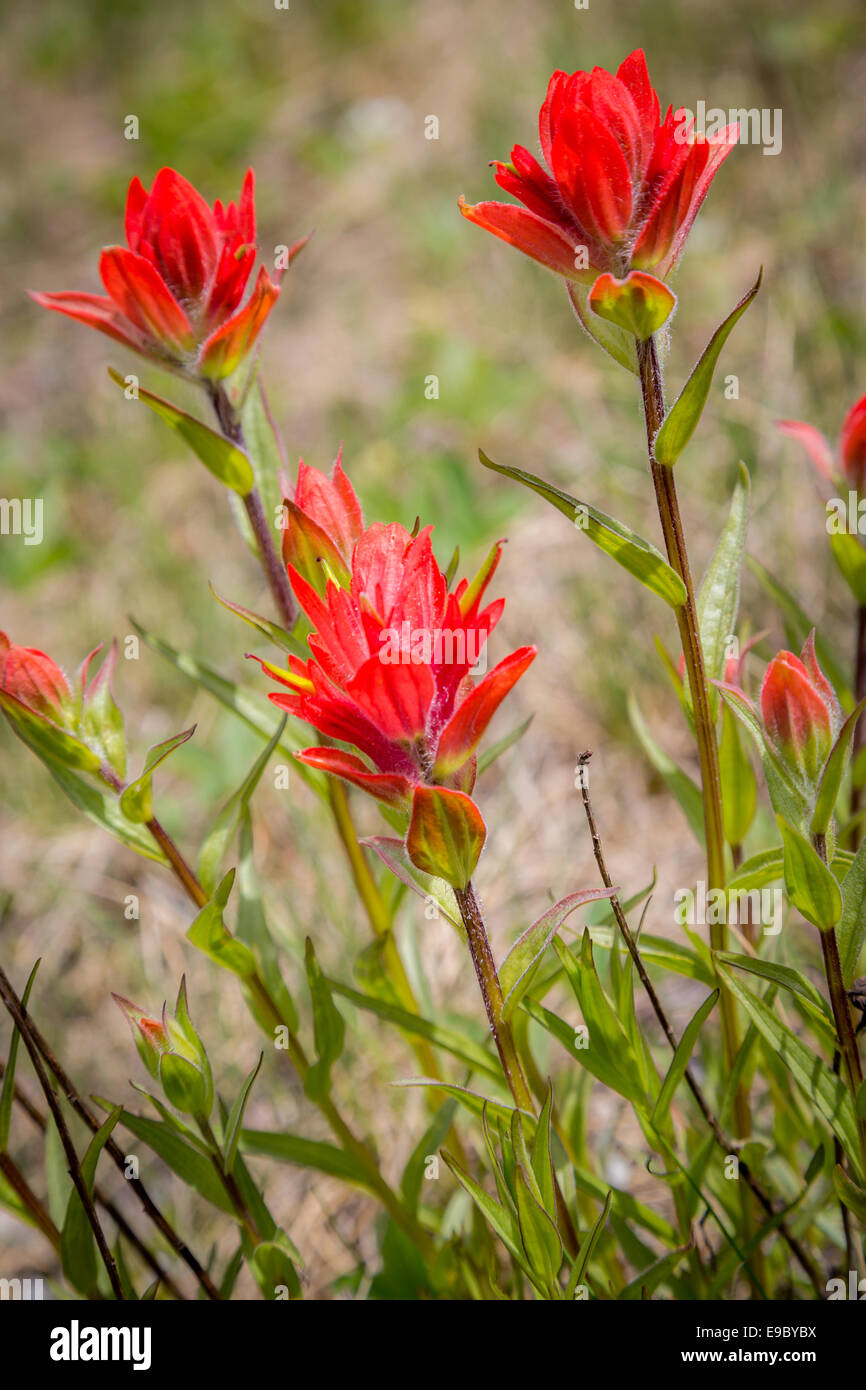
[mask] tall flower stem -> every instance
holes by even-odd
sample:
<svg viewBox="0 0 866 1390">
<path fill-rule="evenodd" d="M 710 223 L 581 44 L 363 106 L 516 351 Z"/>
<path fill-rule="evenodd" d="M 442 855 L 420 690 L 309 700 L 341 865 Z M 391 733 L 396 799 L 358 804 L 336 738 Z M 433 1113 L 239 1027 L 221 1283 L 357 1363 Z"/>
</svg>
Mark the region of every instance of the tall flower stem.
<svg viewBox="0 0 866 1390">
<path fill-rule="evenodd" d="M 718 749 L 699 628 L 695 593 L 672 468 L 659 465 L 654 456 L 654 441 L 665 415 L 664 395 L 655 339 L 636 343 L 651 471 L 668 560 L 684 584 L 687 598 L 676 614 L 693 708 L 700 766 L 707 863 L 707 889 L 724 889 L 726 881 L 725 846 Z M 734 1000 L 723 986 L 720 1001 L 725 1065 L 732 1069 L 739 1049 L 738 1030 Z M 738 1138 L 747 1137 L 750 1126 L 747 1096 L 739 1087 L 734 1102 L 734 1116 Z M 710 924 L 710 944 L 714 950 L 725 950 L 728 941 L 725 923 Z"/>
<path fill-rule="evenodd" d="M 500 1059 L 504 1074 L 516 1106 L 534 1116 L 537 1112 L 530 1087 L 522 1067 L 510 1022 L 503 1018 L 503 995 L 479 900 L 470 881 L 464 890 L 455 890 L 455 895 L 466 931 L 469 948 L 491 1031 Z M 554 1173 L 554 1193 L 561 1234 L 566 1249 L 572 1257 L 579 1252 L 579 1240 L 557 1178 Z"/>
<path fill-rule="evenodd" d="M 258 489 L 254 487 L 242 499 L 255 537 L 262 565 L 281 622 L 286 631 L 292 631 L 297 617 L 297 606 L 291 591 L 285 566 L 277 552 Z M 209 388 L 210 398 L 221 429 L 226 438 L 241 448 L 246 447 L 240 418 L 224 388 L 214 382 Z"/>
</svg>

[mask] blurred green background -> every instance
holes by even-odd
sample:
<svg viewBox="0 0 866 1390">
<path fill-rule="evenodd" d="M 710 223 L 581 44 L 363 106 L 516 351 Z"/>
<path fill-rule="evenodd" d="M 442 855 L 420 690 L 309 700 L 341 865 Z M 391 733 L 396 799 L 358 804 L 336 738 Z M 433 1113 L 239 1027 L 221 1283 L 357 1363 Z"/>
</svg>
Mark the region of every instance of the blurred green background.
<svg viewBox="0 0 866 1390">
<path fill-rule="evenodd" d="M 571 0 L 293 0 L 285 11 L 264 0 L 46 2 L 5 8 L 0 56 L 5 113 L 0 132 L 1 496 L 44 498 L 45 540 L 39 548 L 0 536 L 0 624 L 15 642 L 44 648 L 69 670 L 99 641 L 130 632 L 128 615 L 260 690 L 244 655 L 250 635 L 212 601 L 207 586 L 260 610 L 268 603 L 218 487 L 150 413 L 123 400 L 104 368 L 138 371 L 144 385 L 182 399 L 177 384 L 99 335 L 35 308 L 25 288 L 98 290 L 98 248 L 120 239 L 127 181 L 173 164 L 211 199 L 235 197 L 247 165 L 255 166 L 261 254 L 316 231 L 290 275 L 266 333 L 262 373 L 292 458 L 327 467 L 339 446 L 369 518 L 434 521 L 440 561 L 459 543 L 465 569 L 476 565 L 493 538 L 510 538 L 497 582 L 509 605 L 493 655 L 532 640 L 541 653 L 500 727 L 536 712 L 523 754 L 512 752 L 480 795 L 492 834 L 481 881 L 500 944 L 557 896 L 594 878 L 571 777 L 577 751 L 594 746 L 595 795 L 618 880 L 635 889 L 657 863 L 668 884 L 688 882 L 700 863 L 683 820 L 633 744 L 625 702 L 635 686 L 664 745 L 687 760 L 691 753 L 652 648 L 656 630 L 673 647 L 673 619 L 542 503 L 478 466 L 477 450 L 546 476 L 657 540 L 635 383 L 581 336 L 560 281 L 460 218 L 455 200 L 497 196 L 488 160 L 537 143 L 537 113 L 553 68 L 613 67 L 641 45 L 663 104 L 782 108 L 782 153 L 741 145 L 719 174 L 673 284 L 680 299 L 666 375 L 674 392 L 714 328 L 765 265 L 763 292 L 730 341 L 699 432 L 678 470 L 695 571 L 704 569 L 742 456 L 754 476 L 751 547 L 848 651 L 847 595 L 827 562 L 822 509 L 804 459 L 772 429 L 779 415 L 811 420 L 835 439 L 845 410 L 865 388 L 866 16 L 861 0 L 806 5 L 783 0 L 621 0 L 577 10 Z M 183 946 L 187 910 L 169 882 L 79 819 L 5 725 L 0 730 L 0 949 L 17 976 L 45 954 L 34 1010 L 86 1089 L 120 1095 L 137 1065 L 110 988 L 156 1007 L 189 969 L 194 1015 L 229 1077 L 249 1070 L 255 1051 L 235 993 Z M 163 816 L 193 857 L 216 806 L 243 776 L 259 744 L 145 647 L 137 662 L 121 661 L 116 682 L 135 765 L 148 745 L 197 720 L 200 728 L 160 780 Z M 365 939 L 328 827 L 298 781 L 290 796 L 263 785 L 257 801 L 258 854 L 279 932 L 294 956 L 311 930 L 327 964 L 346 974 Z M 347 1264 L 346 1243 L 368 1239 L 369 1206 L 330 1183 L 283 1175 L 295 1241 L 306 1247 L 314 1289 Z M 347 1107 L 375 1116 L 386 1167 L 396 1166 L 414 1101 L 385 1092 L 381 1079 L 413 1070 L 391 1037 L 359 1024 L 344 1069 Z M 454 989 L 475 1007 L 456 943 L 431 931 L 418 942 L 440 1007 Z M 272 1071 L 253 1122 L 308 1126 L 308 1113 Z M 0 1227 L 0 1275 L 40 1258 L 35 1238 Z M 753 626 L 781 634 L 764 597 L 747 581 L 744 604 Z M 140 894 L 141 921 L 123 919 L 123 896 Z M 737 373 L 740 399 L 725 400 L 722 377 Z M 127 116 L 138 117 L 139 139 L 123 138 Z M 438 117 L 439 139 L 424 138 L 428 116 Z M 439 399 L 425 398 L 426 378 L 437 376 Z"/>
</svg>

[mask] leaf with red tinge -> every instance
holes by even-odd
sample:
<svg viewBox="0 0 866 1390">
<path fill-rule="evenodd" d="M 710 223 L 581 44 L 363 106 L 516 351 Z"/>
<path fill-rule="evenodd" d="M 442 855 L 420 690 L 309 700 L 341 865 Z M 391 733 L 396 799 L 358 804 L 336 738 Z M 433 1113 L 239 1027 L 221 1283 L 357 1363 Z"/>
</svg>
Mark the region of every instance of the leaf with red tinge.
<svg viewBox="0 0 866 1390">
<path fill-rule="evenodd" d="M 661 281 L 644 271 L 632 271 L 623 281 L 608 273 L 602 274 L 593 285 L 589 298 L 589 305 L 594 313 L 621 328 L 641 341 L 646 341 L 664 325 L 676 306 L 676 295 Z"/>
<path fill-rule="evenodd" d="M 486 828 L 480 813 L 471 798 L 464 793 L 420 784 L 415 790 L 406 847 L 413 864 L 422 871 L 443 879 L 458 891 L 465 891 L 477 864 L 486 838 Z"/>
</svg>

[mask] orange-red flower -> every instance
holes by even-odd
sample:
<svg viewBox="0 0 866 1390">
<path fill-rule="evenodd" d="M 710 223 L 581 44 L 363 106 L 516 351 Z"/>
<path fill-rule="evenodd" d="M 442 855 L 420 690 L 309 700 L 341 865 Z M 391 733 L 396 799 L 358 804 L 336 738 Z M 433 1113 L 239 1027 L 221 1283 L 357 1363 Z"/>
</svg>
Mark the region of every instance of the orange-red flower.
<svg viewBox="0 0 866 1390">
<path fill-rule="evenodd" d="M 627 57 L 614 75 L 598 67 L 589 72 L 554 72 L 539 117 L 540 146 L 547 168 L 520 144 L 513 148 L 510 163 L 495 161 L 497 183 L 525 205 L 486 202 L 473 206 L 459 200 L 463 215 L 568 279 L 590 283 L 603 271 L 623 278 L 631 269 L 648 270 L 665 279 L 680 255 L 693 222 L 717 170 L 739 137 L 736 124 L 710 137 L 695 132 L 689 113 L 669 108 L 662 122 L 658 97 L 649 80 L 644 53 L 638 49 Z"/>
<path fill-rule="evenodd" d="M 314 469 L 303 468 L 285 539 L 292 587 L 313 630 L 309 638 L 310 660 L 290 656 L 287 670 L 262 662 L 263 668 L 285 688 L 269 696 L 274 703 L 357 751 L 324 746 L 307 749 L 297 756 L 306 763 L 348 780 L 383 801 L 407 810 L 414 789 L 422 784 L 472 792 L 477 746 L 499 704 L 534 659 L 535 647 L 521 647 L 476 682 L 470 673 L 502 611 L 504 599 L 481 606 L 502 548 L 496 545 L 472 583 L 462 580 L 452 592 L 433 552 L 429 527 L 412 536 L 400 523 L 363 528 L 358 501 L 338 461 L 331 480 Z M 322 582 L 314 585 L 317 565 Z"/>
<path fill-rule="evenodd" d="M 241 304 L 256 257 L 253 170 L 247 171 L 238 203 L 209 205 L 193 186 L 171 167 L 160 169 L 148 194 L 138 177 L 133 179 L 128 190 L 125 221 L 127 245 L 105 248 L 100 257 L 100 274 L 108 295 L 70 292 L 32 294 L 38 304 L 89 324 L 137 351 L 189 374 L 216 380 L 229 375 L 250 352 L 280 291 L 262 266 L 250 296 Z"/>
</svg>

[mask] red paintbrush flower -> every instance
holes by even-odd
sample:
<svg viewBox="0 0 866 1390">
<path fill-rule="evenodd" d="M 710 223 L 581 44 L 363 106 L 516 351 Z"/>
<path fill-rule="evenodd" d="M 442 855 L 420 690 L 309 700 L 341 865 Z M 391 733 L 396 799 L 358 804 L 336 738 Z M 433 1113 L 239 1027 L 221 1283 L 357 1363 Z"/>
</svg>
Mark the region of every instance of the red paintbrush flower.
<svg viewBox="0 0 866 1390">
<path fill-rule="evenodd" d="M 553 73 L 539 119 L 541 149 L 547 169 L 523 146 L 514 146 L 510 163 L 495 161 L 497 183 L 525 206 L 490 201 L 471 206 L 460 200 L 462 214 L 569 280 L 591 283 L 604 271 L 622 279 L 633 269 L 650 271 L 663 280 L 680 255 L 693 222 L 720 165 L 738 139 L 736 124 L 709 138 L 695 132 L 688 113 L 670 108 L 661 122 L 658 96 L 650 84 L 643 50 L 636 50 L 621 64 L 615 76 L 598 67 L 589 72 Z"/>
<path fill-rule="evenodd" d="M 838 463 L 831 445 L 820 431 L 808 423 L 790 420 L 777 421 L 777 427 L 784 433 L 799 440 L 806 449 L 820 476 L 835 485 L 839 467 L 846 482 L 858 493 L 866 496 L 866 394 L 853 405 L 843 422 L 838 449 Z"/>
<path fill-rule="evenodd" d="M 127 245 L 105 248 L 100 257 L 100 273 L 107 296 L 73 292 L 31 294 L 38 304 L 89 324 L 146 356 L 195 376 L 216 380 L 229 375 L 250 352 L 280 291 L 262 266 L 246 303 L 241 304 L 256 257 L 253 170 L 247 171 L 238 203 L 209 205 L 188 181 L 170 167 L 159 170 L 149 194 L 136 177 L 128 189 L 125 222 Z"/>
<path fill-rule="evenodd" d="M 351 745 L 357 752 L 318 746 L 297 754 L 302 761 L 349 781 L 381 800 L 407 810 L 416 787 L 438 786 L 469 794 L 474 786 L 476 748 L 498 705 L 534 659 L 535 647 L 523 647 L 508 656 L 476 683 L 470 673 L 503 609 L 504 599 L 482 606 L 483 598 L 499 560 L 502 545 L 496 544 L 473 582 L 462 580 L 452 592 L 434 556 L 428 527 L 413 537 L 401 524 L 373 525 L 363 531 L 358 501 L 338 461 L 330 480 L 316 470 L 303 467 L 285 538 L 292 587 L 313 630 L 309 638 L 310 660 L 289 657 L 288 669 L 280 670 L 263 661 L 261 666 L 286 688 L 269 699 L 333 739 Z M 315 586 L 316 566 L 323 582 Z"/>
</svg>

